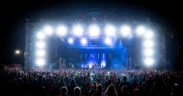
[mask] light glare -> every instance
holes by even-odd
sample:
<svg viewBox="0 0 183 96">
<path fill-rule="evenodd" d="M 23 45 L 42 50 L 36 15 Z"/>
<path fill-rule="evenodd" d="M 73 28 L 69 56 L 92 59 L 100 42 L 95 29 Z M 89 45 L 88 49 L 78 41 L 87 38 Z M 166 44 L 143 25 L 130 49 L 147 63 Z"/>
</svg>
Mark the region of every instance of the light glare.
<svg viewBox="0 0 183 96">
<path fill-rule="evenodd" d="M 69 44 L 73 44 L 74 41 L 73 38 L 69 38 L 68 41 Z"/>
<path fill-rule="evenodd" d="M 147 48 L 150 48 L 154 46 L 154 42 L 151 40 L 146 40 L 145 42 L 144 40 L 143 46 Z"/>
<path fill-rule="evenodd" d="M 145 65 L 149 67 L 153 65 L 154 63 L 154 59 L 152 58 L 146 58 L 144 61 Z"/>
<path fill-rule="evenodd" d="M 87 43 L 87 39 L 86 38 L 82 38 L 81 40 L 81 44 L 84 45 L 88 44 Z"/>
<path fill-rule="evenodd" d="M 38 32 L 36 36 L 37 36 L 38 39 L 45 39 L 45 34 L 41 32 Z"/>
<path fill-rule="evenodd" d="M 105 30 L 106 36 L 110 37 L 115 36 L 116 28 L 114 26 L 110 25 L 109 25 L 105 27 Z"/>
<path fill-rule="evenodd" d="M 145 27 L 144 26 L 141 26 L 137 27 L 136 32 L 138 36 L 139 34 L 139 36 L 143 34 L 145 31 Z"/>
<path fill-rule="evenodd" d="M 152 31 L 151 30 L 147 30 L 149 31 L 145 32 L 144 37 L 147 39 L 152 39 L 154 35 Z"/>
<path fill-rule="evenodd" d="M 43 50 L 37 50 L 36 55 L 41 57 L 45 56 L 46 52 Z"/>
<path fill-rule="evenodd" d="M 82 27 L 78 25 L 76 27 L 75 25 L 73 29 L 74 35 L 78 36 L 82 36 L 83 35 L 83 31 L 84 31 Z"/>
<path fill-rule="evenodd" d="M 103 60 L 101 63 L 101 68 L 107 67 L 106 66 L 106 62 Z"/>
<path fill-rule="evenodd" d="M 36 45 L 38 48 L 45 48 L 45 43 L 42 41 L 38 41 Z"/>
<path fill-rule="evenodd" d="M 121 28 L 121 32 L 122 36 L 126 37 L 131 35 L 131 30 L 130 26 L 124 25 L 126 26 L 122 26 Z"/>
<path fill-rule="evenodd" d="M 45 60 L 43 59 L 37 59 L 36 62 L 37 66 L 41 67 L 45 65 Z"/>
<path fill-rule="evenodd" d="M 20 50 L 15 50 L 15 54 L 18 55 L 20 54 Z"/>
<path fill-rule="evenodd" d="M 111 38 L 107 38 L 106 37 L 105 42 L 107 45 L 112 45 L 112 42 Z"/>
<path fill-rule="evenodd" d="M 46 26 L 45 28 L 44 26 L 44 31 L 47 35 L 51 35 L 53 32 L 53 30 L 51 26 Z"/>
<path fill-rule="evenodd" d="M 155 52 L 151 49 L 145 49 L 144 51 L 144 55 L 147 56 L 152 56 L 154 53 Z"/>
<path fill-rule="evenodd" d="M 98 37 L 99 36 L 100 28 L 99 27 L 95 25 L 91 25 L 89 28 L 89 35 L 92 37 Z"/>
<path fill-rule="evenodd" d="M 59 36 L 65 36 L 67 33 L 67 28 L 64 26 L 60 26 L 59 28 L 58 26 L 57 33 Z"/>
</svg>

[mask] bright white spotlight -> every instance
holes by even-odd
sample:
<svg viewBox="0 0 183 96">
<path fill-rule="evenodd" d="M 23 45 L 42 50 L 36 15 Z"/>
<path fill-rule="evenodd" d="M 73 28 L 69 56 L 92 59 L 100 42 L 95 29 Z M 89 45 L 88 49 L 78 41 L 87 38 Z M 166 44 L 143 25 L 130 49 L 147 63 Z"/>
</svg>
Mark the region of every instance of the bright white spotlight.
<svg viewBox="0 0 183 96">
<path fill-rule="evenodd" d="M 37 66 L 41 67 L 45 65 L 45 60 L 43 59 L 37 59 L 36 62 Z"/>
<path fill-rule="evenodd" d="M 59 26 L 56 33 L 60 36 L 65 36 L 67 34 L 67 30 L 66 26 Z"/>
<path fill-rule="evenodd" d="M 20 50 L 15 50 L 15 54 L 18 55 L 21 53 Z"/>
<path fill-rule="evenodd" d="M 83 30 L 82 26 L 78 25 L 76 27 L 75 25 L 73 29 L 74 35 L 78 36 L 82 36 L 83 34 L 84 28 Z"/>
<path fill-rule="evenodd" d="M 46 52 L 43 50 L 37 50 L 36 55 L 41 57 L 45 56 Z"/>
<path fill-rule="evenodd" d="M 82 45 L 86 45 L 87 43 L 87 39 L 86 38 L 82 38 L 80 42 L 81 42 Z"/>
<path fill-rule="evenodd" d="M 144 26 L 138 26 L 136 30 L 137 35 L 139 35 L 140 36 L 141 34 L 142 36 L 145 31 L 146 30 Z"/>
<path fill-rule="evenodd" d="M 112 41 L 111 38 L 105 38 L 105 43 L 108 45 L 112 45 Z"/>
<path fill-rule="evenodd" d="M 91 61 L 88 65 L 90 69 L 92 68 L 93 64 Z"/>
<path fill-rule="evenodd" d="M 107 67 L 106 66 L 106 62 L 103 60 L 101 63 L 101 68 Z"/>
<path fill-rule="evenodd" d="M 149 67 L 153 65 L 154 63 L 154 59 L 152 58 L 147 58 L 144 60 L 144 64 Z"/>
<path fill-rule="evenodd" d="M 40 39 L 45 39 L 45 34 L 41 32 L 38 32 L 36 35 L 37 38 Z"/>
<path fill-rule="evenodd" d="M 122 36 L 126 37 L 131 35 L 131 30 L 130 26 L 124 25 L 126 26 L 122 26 L 120 30 L 122 35 Z"/>
<path fill-rule="evenodd" d="M 152 56 L 154 53 L 155 52 L 151 49 L 145 49 L 144 51 L 144 55 L 147 56 Z"/>
<path fill-rule="evenodd" d="M 37 47 L 40 48 L 45 48 L 45 43 L 42 41 L 38 41 L 36 44 Z"/>
<path fill-rule="evenodd" d="M 74 42 L 73 38 L 69 38 L 68 41 L 69 44 L 73 44 Z"/>
<path fill-rule="evenodd" d="M 105 32 L 106 36 L 111 37 L 111 36 L 115 36 L 116 28 L 114 26 L 110 25 L 109 25 L 105 27 Z"/>
<path fill-rule="evenodd" d="M 147 40 L 143 42 L 143 46 L 147 48 L 150 48 L 154 46 L 154 42 L 151 40 Z"/>
<path fill-rule="evenodd" d="M 47 35 L 51 35 L 53 32 L 53 30 L 51 26 L 46 26 L 44 27 L 44 31 Z"/>
<path fill-rule="evenodd" d="M 100 28 L 99 27 L 95 25 L 91 25 L 89 28 L 89 35 L 92 37 L 98 37 L 100 33 L 98 32 L 100 32 Z"/>
<path fill-rule="evenodd" d="M 154 34 L 151 30 L 147 30 L 149 31 L 145 32 L 144 37 L 147 39 L 152 39 L 154 35 Z"/>
</svg>

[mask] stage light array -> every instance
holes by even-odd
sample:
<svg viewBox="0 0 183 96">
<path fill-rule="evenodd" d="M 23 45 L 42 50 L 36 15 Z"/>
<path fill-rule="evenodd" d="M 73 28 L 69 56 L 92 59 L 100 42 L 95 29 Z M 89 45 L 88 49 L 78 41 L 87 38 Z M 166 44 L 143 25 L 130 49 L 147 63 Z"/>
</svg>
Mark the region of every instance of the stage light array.
<svg viewBox="0 0 183 96">
<path fill-rule="evenodd" d="M 151 65 L 152 67 L 155 62 L 154 58 L 155 52 L 155 44 L 154 40 L 155 35 L 153 31 L 148 28 L 144 27 L 146 26 L 141 25 L 134 28 L 128 25 L 123 25 L 118 27 L 111 25 L 106 25 L 102 27 L 96 24 L 92 24 L 85 28 L 84 26 L 78 25 L 71 26 L 71 27 L 63 25 L 55 27 L 46 25 L 48 26 L 43 27 L 43 29 L 36 33 L 36 43 L 35 41 L 36 48 L 36 52 L 35 50 L 36 57 L 35 62 L 37 66 L 42 67 L 46 64 L 46 41 L 47 36 L 49 36 L 53 34 L 55 34 L 61 38 L 66 38 L 67 38 L 67 40 L 68 44 L 74 44 L 75 42 L 75 38 L 79 39 L 80 44 L 84 46 L 88 46 L 89 40 L 90 38 L 101 39 L 99 38 L 104 37 L 103 39 L 103 43 L 108 46 L 114 45 L 115 39 L 113 38 L 122 38 L 129 37 L 133 34 L 134 34 L 139 38 L 142 40 L 142 50 L 143 60 L 142 60 L 145 65 L 146 66 L 150 67 Z M 106 66 L 105 62 L 101 62 L 101 66 Z M 69 37 L 68 39 L 67 37 L 71 35 L 74 37 Z"/>
</svg>

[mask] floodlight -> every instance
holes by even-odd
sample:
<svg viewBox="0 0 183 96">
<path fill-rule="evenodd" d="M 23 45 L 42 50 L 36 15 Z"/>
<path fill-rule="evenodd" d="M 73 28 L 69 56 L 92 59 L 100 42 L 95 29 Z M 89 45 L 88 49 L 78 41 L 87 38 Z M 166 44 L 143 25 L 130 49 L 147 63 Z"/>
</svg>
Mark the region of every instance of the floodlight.
<svg viewBox="0 0 183 96">
<path fill-rule="evenodd" d="M 105 32 L 106 36 L 110 37 L 115 36 L 116 28 L 115 27 L 111 25 L 107 25 L 105 28 Z"/>
<path fill-rule="evenodd" d="M 154 42 L 151 40 L 147 40 L 143 42 L 143 46 L 147 48 L 150 48 L 154 46 Z"/>
<path fill-rule="evenodd" d="M 56 33 L 60 36 L 65 36 L 67 34 L 67 30 L 66 26 L 62 26 L 64 25 L 60 26 L 59 26 Z"/>
<path fill-rule="evenodd" d="M 74 34 L 74 35 L 78 36 L 82 36 L 83 34 L 84 29 L 81 27 L 83 26 L 78 25 L 74 26 L 73 30 Z"/>
<path fill-rule="evenodd" d="M 108 45 L 112 45 L 112 41 L 111 38 L 105 38 L 105 41 L 104 42 Z"/>
<path fill-rule="evenodd" d="M 148 58 L 144 59 L 144 64 L 149 67 L 153 65 L 154 63 L 154 59 L 152 58 Z"/>
<path fill-rule="evenodd" d="M 47 35 L 51 35 L 53 32 L 53 30 L 51 26 L 46 26 L 44 27 L 44 31 Z"/>
<path fill-rule="evenodd" d="M 146 30 L 144 26 L 138 26 L 136 30 L 137 35 L 143 35 L 143 34 L 145 31 Z"/>
<path fill-rule="evenodd" d="M 36 62 L 37 66 L 41 67 L 45 65 L 45 63 L 46 63 L 44 59 L 40 58 L 41 59 L 37 59 Z"/>
<path fill-rule="evenodd" d="M 126 37 L 131 35 L 131 30 L 130 26 L 124 25 L 126 26 L 122 26 L 120 30 L 122 35 L 122 36 Z"/>
<path fill-rule="evenodd" d="M 41 41 L 38 41 L 36 44 L 37 47 L 40 48 L 44 48 L 45 46 L 45 42 Z"/>
<path fill-rule="evenodd" d="M 96 25 L 91 25 L 89 28 L 89 35 L 92 37 L 98 37 L 100 33 L 98 32 L 100 32 L 100 28 Z"/>
<path fill-rule="evenodd" d="M 144 51 L 144 55 L 147 56 L 152 56 L 154 53 L 155 52 L 151 49 L 145 49 Z"/>
<path fill-rule="evenodd" d="M 147 30 L 149 31 L 145 32 L 144 37 L 147 39 L 152 39 L 154 35 L 153 31 L 151 30 Z"/>
<path fill-rule="evenodd" d="M 73 38 L 69 38 L 68 41 L 69 44 L 73 44 L 74 41 Z"/>
<path fill-rule="evenodd" d="M 80 42 L 81 42 L 82 45 L 86 45 L 87 43 L 87 39 L 86 38 L 82 38 Z"/>
<path fill-rule="evenodd" d="M 43 50 L 37 50 L 36 53 L 36 55 L 41 57 L 45 56 L 46 52 Z"/>
<path fill-rule="evenodd" d="M 36 35 L 37 38 L 40 39 L 45 39 L 45 34 L 42 32 L 38 32 Z"/>
</svg>

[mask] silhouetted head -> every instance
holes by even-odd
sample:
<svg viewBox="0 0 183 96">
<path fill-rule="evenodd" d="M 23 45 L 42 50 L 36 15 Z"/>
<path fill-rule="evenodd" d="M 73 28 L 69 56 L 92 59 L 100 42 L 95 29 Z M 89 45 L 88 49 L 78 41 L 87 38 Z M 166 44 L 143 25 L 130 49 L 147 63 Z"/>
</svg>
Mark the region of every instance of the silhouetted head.
<svg viewBox="0 0 183 96">
<path fill-rule="evenodd" d="M 61 96 L 67 95 L 68 94 L 68 90 L 67 87 L 62 87 L 60 91 L 61 91 Z"/>
<path fill-rule="evenodd" d="M 102 92 L 103 88 L 103 85 L 102 84 L 98 84 L 97 86 L 98 92 Z"/>
<path fill-rule="evenodd" d="M 124 76 L 123 79 L 125 81 L 127 81 L 127 77 Z"/>
<path fill-rule="evenodd" d="M 74 90 L 74 92 L 75 96 L 80 96 L 81 94 L 81 89 L 79 87 L 75 87 Z"/>
<path fill-rule="evenodd" d="M 106 92 L 109 96 L 118 96 L 117 93 L 116 89 L 114 85 L 115 84 L 111 84 L 107 87 Z"/>
</svg>

